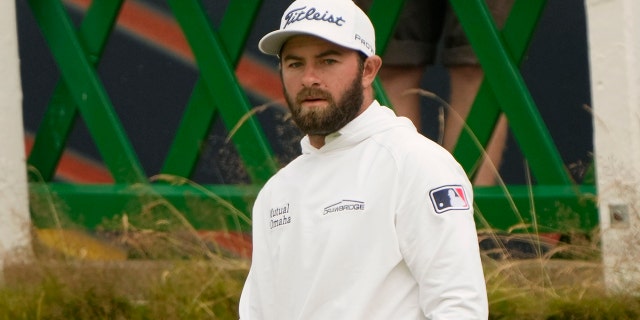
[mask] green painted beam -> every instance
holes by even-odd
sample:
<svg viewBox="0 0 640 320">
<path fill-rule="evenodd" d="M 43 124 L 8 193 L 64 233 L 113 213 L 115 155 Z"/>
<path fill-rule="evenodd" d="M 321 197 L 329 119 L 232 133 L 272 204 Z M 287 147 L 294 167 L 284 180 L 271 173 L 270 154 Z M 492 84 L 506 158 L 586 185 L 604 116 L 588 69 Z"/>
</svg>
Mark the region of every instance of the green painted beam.
<svg viewBox="0 0 640 320">
<path fill-rule="evenodd" d="M 231 0 L 217 32 L 211 25 L 199 2 L 195 0 L 168 0 L 192 47 L 201 75 L 181 124 L 167 161 L 163 173 L 175 174 L 161 183 L 148 183 L 95 72 L 105 42 L 112 27 L 121 1 L 95 0 L 78 30 L 74 30 L 59 1 L 28 0 L 33 12 L 61 70 L 63 80 L 51 103 L 62 107 L 49 107 L 49 124 L 43 124 L 38 134 L 36 153 L 29 158 L 44 169 L 50 179 L 77 111 L 84 119 L 117 183 L 108 185 L 87 185 L 56 183 L 29 183 L 33 221 L 37 227 L 80 225 L 89 229 L 119 227 L 125 214 L 132 223 L 145 220 L 161 223 L 169 219 L 197 229 L 250 231 L 249 211 L 261 185 L 277 168 L 272 152 L 257 121 L 251 116 L 232 139 L 252 178 L 253 185 L 195 185 L 180 177 L 189 177 L 197 160 L 199 149 L 213 119 L 220 115 L 230 129 L 251 109 L 233 71 L 262 0 Z M 553 232 L 579 229 L 589 231 L 598 225 L 595 186 L 575 186 L 568 176 L 528 93 L 515 66 L 522 58 L 544 5 L 539 2 L 517 1 L 503 31 L 498 33 L 481 0 L 468 1 L 452 0 L 457 11 L 462 10 L 463 27 L 475 29 L 469 36 L 475 48 L 481 42 L 478 55 L 486 69 L 487 79 L 484 83 L 472 112 L 490 111 L 489 118 L 470 119 L 470 127 L 481 133 L 481 141 L 491 132 L 483 127 L 500 113 L 500 108 L 484 109 L 482 93 L 488 91 L 486 101 L 497 101 L 507 115 L 530 162 L 537 180 L 535 186 L 474 187 L 478 227 L 502 230 Z M 378 30 L 379 52 L 383 50 L 395 24 L 390 12 L 400 13 L 401 4 L 391 0 L 375 0 L 370 14 Z M 48 138 L 45 128 L 54 130 Z M 183 161 L 175 166 L 171 159 Z M 379 93 L 385 94 L 377 82 Z"/>
<path fill-rule="evenodd" d="M 367 13 L 375 28 L 376 38 L 376 53 L 379 55 L 383 55 L 385 51 L 389 40 L 393 35 L 395 28 L 401 12 L 404 6 L 405 0 L 374 0 L 371 5 Z"/>
<path fill-rule="evenodd" d="M 59 1 L 42 0 L 29 0 L 32 11 L 47 42 L 74 103 L 78 108 L 101 155 L 111 173 L 116 181 L 133 183 L 145 181 L 146 177 L 111 103 L 107 94 L 100 82 L 92 63 L 88 58 L 72 24 L 62 5 Z"/>
<path fill-rule="evenodd" d="M 392 36 L 399 16 L 404 4 L 405 0 L 374 0 L 371 5 L 367 13 L 375 28 L 376 36 L 376 53 L 381 56 L 384 54 L 389 40 Z M 392 106 L 378 76 L 374 81 L 373 86 L 376 95 L 376 99 L 383 105 L 390 107 Z"/>
<path fill-rule="evenodd" d="M 167 174 L 176 175 L 184 177 L 191 177 L 196 167 L 204 143 L 212 125 L 218 119 L 220 106 L 215 104 L 215 100 L 210 94 L 205 83 L 201 77 L 196 83 L 173 142 L 170 148 L 161 172 Z M 218 32 L 222 47 L 226 52 L 234 68 L 239 61 L 255 18 L 262 4 L 262 0 L 244 0 L 242 1 L 230 1 L 220 24 Z"/>
<path fill-rule="evenodd" d="M 84 185 L 61 183 L 29 183 L 31 197 L 32 219 L 35 226 L 43 228 L 54 227 L 60 224 L 64 227 L 79 226 L 92 230 L 99 229 L 115 229 L 122 228 L 122 219 L 125 214 L 132 225 L 138 220 L 159 224 L 169 220 L 175 222 L 170 225 L 207 230 L 230 230 L 250 232 L 251 226 L 249 215 L 250 208 L 260 188 L 254 185 L 211 185 L 203 186 L 186 183 L 178 185 L 170 183 L 162 184 L 102 184 Z"/>
<path fill-rule="evenodd" d="M 183 114 L 175 136 L 164 162 L 160 173 L 190 178 L 195 170 L 203 148 L 212 125 L 219 116 L 218 108 L 214 105 L 213 100 L 209 93 L 205 83 L 200 78 L 196 84 Z"/>
<path fill-rule="evenodd" d="M 223 16 L 218 29 L 218 35 L 223 46 L 234 68 L 240 59 L 245 47 L 246 41 L 250 33 L 254 21 L 258 14 L 264 0 L 230 0 L 227 6 L 224 16 Z"/>
<path fill-rule="evenodd" d="M 29 171 L 30 181 L 49 181 L 55 176 L 55 171 L 66 144 L 67 139 L 77 118 L 78 111 L 66 83 L 61 81 L 57 85 L 55 89 L 35 138 L 33 147 L 29 155 L 28 164 L 38 172 Z M 87 60 L 95 67 L 101 58 L 105 43 L 113 28 L 115 20 L 124 0 L 97 0 L 92 3 L 84 17 L 77 33 L 78 40 L 84 49 Z"/>
<path fill-rule="evenodd" d="M 467 118 L 466 122 L 467 126 L 461 133 L 453 153 L 470 177 L 479 165 L 483 151 L 487 146 L 499 117 L 502 111 L 499 102 L 488 81 L 483 81 Z M 500 33 L 504 39 L 505 49 L 510 53 L 514 60 L 514 64 L 519 65 L 523 61 L 541 15 L 546 5 L 546 0 L 539 1 L 518 1 L 514 2 L 512 9 Z"/>
<path fill-rule="evenodd" d="M 483 0 L 451 0 L 450 2 L 458 17 L 482 65 L 486 78 L 502 109 L 509 121 L 513 132 L 523 153 L 527 159 L 537 183 L 548 185 L 568 185 L 573 182 L 563 162 L 526 86 L 512 57 L 512 53 L 507 51 L 502 35 L 498 31 L 486 5 Z"/>
<path fill-rule="evenodd" d="M 195 0 L 168 0 L 175 16 L 181 26 L 192 49 L 201 73 L 201 78 L 204 82 L 208 91 L 216 106 L 219 106 L 220 115 L 229 132 L 237 129 L 231 138 L 246 168 L 248 174 L 252 182 L 259 184 L 266 182 L 277 170 L 278 166 L 270 146 L 259 123 L 254 116 L 244 118 L 251 110 L 249 102 L 243 90 L 238 83 L 235 74 L 231 61 L 218 35 L 213 29 L 200 3 Z"/>
<path fill-rule="evenodd" d="M 250 232 L 250 222 L 248 213 L 260 187 L 253 185 L 198 185 L 185 183 L 171 184 L 144 184 L 84 185 L 57 183 L 30 183 L 33 222 L 37 227 L 51 227 L 58 220 L 70 225 L 80 225 L 89 229 L 102 228 L 117 225 L 124 214 L 128 215 L 130 220 L 137 216 L 147 216 L 156 221 L 172 218 L 179 222 L 188 222 L 189 226 L 198 229 L 215 230 L 224 229 Z M 598 219 L 595 189 L 591 186 L 574 187 L 568 186 L 509 186 L 505 187 L 474 187 L 477 221 L 477 228 L 482 229 L 552 232 L 575 230 L 590 231 L 598 225 Z"/>
<path fill-rule="evenodd" d="M 596 188 L 592 186 L 572 186 L 568 185 L 546 186 L 537 185 L 533 186 L 511 186 L 502 187 L 498 186 L 492 187 L 474 187 L 474 195 L 476 207 L 477 225 L 480 229 L 487 228 L 506 231 L 510 230 L 517 231 L 564 232 L 572 230 L 590 231 L 597 227 L 599 222 L 597 205 Z"/>
</svg>

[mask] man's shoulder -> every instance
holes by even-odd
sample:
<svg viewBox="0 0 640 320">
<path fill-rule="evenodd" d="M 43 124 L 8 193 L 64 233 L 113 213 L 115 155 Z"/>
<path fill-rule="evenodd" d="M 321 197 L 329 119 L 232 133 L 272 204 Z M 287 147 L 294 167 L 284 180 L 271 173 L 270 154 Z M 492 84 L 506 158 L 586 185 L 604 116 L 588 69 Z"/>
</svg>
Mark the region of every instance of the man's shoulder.
<svg viewBox="0 0 640 320">
<path fill-rule="evenodd" d="M 411 128 L 401 127 L 394 128 L 391 128 L 385 132 L 380 132 L 372 137 L 379 143 L 399 152 L 406 152 L 410 153 L 421 152 L 439 152 L 446 151 L 445 149 L 434 141 L 417 132 Z"/>
<path fill-rule="evenodd" d="M 434 141 L 417 132 L 401 128 L 397 128 L 373 137 L 378 143 L 390 152 L 400 168 L 410 168 L 413 170 L 418 167 L 432 168 L 428 170 L 435 170 L 459 166 L 457 160 L 443 147 Z"/>
<path fill-rule="evenodd" d="M 299 155 L 299 156 L 293 159 L 293 160 L 286 164 L 281 167 L 267 182 L 268 185 L 270 182 L 278 180 L 295 173 L 296 172 L 300 171 L 300 166 L 301 158 L 305 157 L 303 155 Z"/>
</svg>

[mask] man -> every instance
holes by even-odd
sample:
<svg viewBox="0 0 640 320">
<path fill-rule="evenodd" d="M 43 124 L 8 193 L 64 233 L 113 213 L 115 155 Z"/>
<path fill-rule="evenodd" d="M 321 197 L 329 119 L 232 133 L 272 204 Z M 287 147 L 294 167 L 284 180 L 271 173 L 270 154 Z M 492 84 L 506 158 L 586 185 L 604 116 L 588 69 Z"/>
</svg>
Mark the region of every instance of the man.
<svg viewBox="0 0 640 320">
<path fill-rule="evenodd" d="M 294 121 L 306 135 L 301 142 L 303 153 L 269 180 L 256 199 L 253 212 L 253 249 L 252 264 L 240 301 L 241 320 L 380 319 L 486 319 L 488 315 L 486 292 L 472 208 L 473 197 L 471 185 L 464 172 L 447 151 L 418 133 L 409 119 L 397 117 L 392 111 L 375 101 L 371 85 L 383 61 L 375 53 L 374 29 L 367 16 L 350 0 L 297 0 L 283 14 L 280 29 L 264 36 L 258 45 L 262 52 L 279 57 L 283 87 Z M 450 191 L 461 199 L 450 200 Z"/>
</svg>

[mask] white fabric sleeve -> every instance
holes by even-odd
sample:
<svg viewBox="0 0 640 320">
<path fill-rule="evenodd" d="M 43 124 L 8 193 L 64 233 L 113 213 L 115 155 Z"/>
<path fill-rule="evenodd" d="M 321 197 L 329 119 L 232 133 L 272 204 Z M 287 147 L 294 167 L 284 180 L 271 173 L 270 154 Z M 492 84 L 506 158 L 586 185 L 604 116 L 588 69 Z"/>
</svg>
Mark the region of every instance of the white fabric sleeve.
<svg viewBox="0 0 640 320">
<path fill-rule="evenodd" d="M 419 284 L 421 308 L 428 319 L 488 319 L 488 307 L 485 284 L 473 212 L 473 191 L 470 183 L 461 167 L 447 154 L 437 153 L 412 155 L 400 162 L 400 173 L 396 182 L 399 194 L 399 202 L 396 208 L 396 230 L 402 254 L 409 268 Z M 438 204 L 430 195 L 430 190 L 463 187 L 469 209 L 463 209 L 464 205 L 453 205 L 447 210 L 436 213 Z M 447 209 L 447 205 L 440 204 L 441 208 Z"/>
<path fill-rule="evenodd" d="M 264 256 L 266 252 L 264 236 L 265 231 L 261 216 L 262 217 L 263 211 L 260 209 L 264 207 L 262 204 L 267 188 L 265 186 L 258 196 L 254 204 L 252 212 L 252 253 L 251 266 L 241 294 L 239 305 L 239 316 L 241 320 L 263 320 L 262 308 L 264 307 L 260 298 L 261 282 L 259 278 L 261 273 L 260 271 L 265 268 L 264 261 Z M 266 285 L 264 282 L 262 285 Z"/>
<path fill-rule="evenodd" d="M 239 304 L 239 320 L 252 320 L 251 313 L 251 307 L 250 309 L 251 301 L 251 273 L 250 271 L 242 291 Z"/>
</svg>

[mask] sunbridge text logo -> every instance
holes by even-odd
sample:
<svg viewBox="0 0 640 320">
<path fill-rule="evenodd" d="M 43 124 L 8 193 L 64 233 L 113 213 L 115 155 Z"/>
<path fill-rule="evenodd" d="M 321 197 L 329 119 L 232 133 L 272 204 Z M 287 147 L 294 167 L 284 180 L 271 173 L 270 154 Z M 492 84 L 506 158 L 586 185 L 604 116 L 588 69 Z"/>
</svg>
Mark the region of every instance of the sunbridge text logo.
<svg viewBox="0 0 640 320">
<path fill-rule="evenodd" d="M 343 200 L 328 206 L 324 208 L 323 215 L 334 213 L 352 213 L 362 211 L 364 211 L 365 207 L 365 203 L 363 201 L 351 200 Z"/>
</svg>

